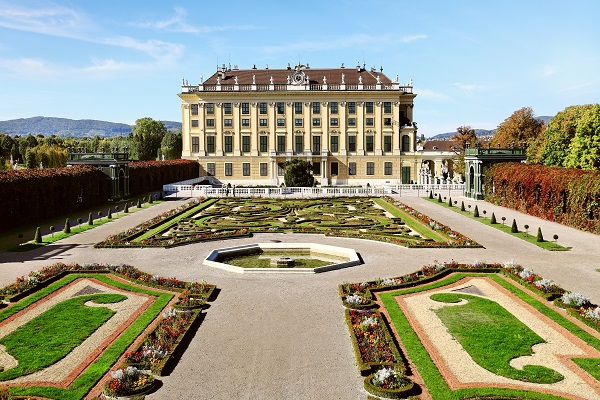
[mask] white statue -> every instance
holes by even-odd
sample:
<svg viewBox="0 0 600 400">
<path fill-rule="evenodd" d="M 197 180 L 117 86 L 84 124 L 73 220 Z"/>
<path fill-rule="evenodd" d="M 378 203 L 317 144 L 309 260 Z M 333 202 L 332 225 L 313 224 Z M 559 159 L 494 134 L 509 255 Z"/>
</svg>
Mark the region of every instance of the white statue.
<svg viewBox="0 0 600 400">
<path fill-rule="evenodd" d="M 323 78 L 323 84 L 326 84 L 327 83 L 327 79 L 325 75 Z"/>
<path fill-rule="evenodd" d="M 377 76 L 376 78 L 377 84 L 380 84 L 381 83 L 380 76 Z"/>
<path fill-rule="evenodd" d="M 345 75 L 346 74 L 342 73 L 341 78 L 341 83 L 344 84 L 345 84 Z"/>
<path fill-rule="evenodd" d="M 362 76 L 359 76 L 359 84 L 362 84 Z"/>
<path fill-rule="evenodd" d="M 185 86 L 185 78 L 182 78 L 182 86 Z"/>
<path fill-rule="evenodd" d="M 398 74 L 396 74 L 394 81 L 394 83 L 397 83 L 399 79 Z"/>
<path fill-rule="evenodd" d="M 287 83 L 288 85 L 291 84 L 291 78 L 288 74 L 287 79 Z"/>
<path fill-rule="evenodd" d="M 236 75 L 234 78 L 234 82 L 237 86 L 238 82 L 238 78 Z"/>
<path fill-rule="evenodd" d="M 274 80 L 272 76 L 270 78 L 270 84 L 273 84 L 274 82 Z"/>
<path fill-rule="evenodd" d="M 216 83 L 219 84 L 220 84 L 220 77 L 217 77 L 217 79 Z"/>
<path fill-rule="evenodd" d="M 200 84 L 204 83 L 203 82 L 203 75 L 200 75 Z"/>
<path fill-rule="evenodd" d="M 254 74 L 252 77 L 252 84 L 255 85 L 256 83 L 256 78 Z"/>
</svg>

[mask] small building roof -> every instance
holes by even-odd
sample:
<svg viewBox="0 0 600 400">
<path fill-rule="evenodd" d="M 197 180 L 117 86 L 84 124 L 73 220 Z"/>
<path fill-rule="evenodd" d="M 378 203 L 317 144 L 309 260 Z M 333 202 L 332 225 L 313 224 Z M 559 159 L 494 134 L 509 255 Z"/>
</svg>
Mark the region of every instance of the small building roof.
<svg viewBox="0 0 600 400">
<path fill-rule="evenodd" d="M 452 151 L 452 147 L 458 148 L 458 142 L 453 140 L 429 140 L 423 143 L 423 149 L 431 151 L 444 151 L 448 152 Z"/>
</svg>

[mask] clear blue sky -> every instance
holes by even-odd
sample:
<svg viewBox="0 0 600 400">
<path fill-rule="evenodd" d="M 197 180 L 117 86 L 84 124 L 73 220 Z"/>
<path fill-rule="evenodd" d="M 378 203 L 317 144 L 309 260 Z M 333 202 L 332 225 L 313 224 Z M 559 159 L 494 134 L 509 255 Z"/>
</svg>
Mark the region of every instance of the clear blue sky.
<svg viewBox="0 0 600 400">
<path fill-rule="evenodd" d="M 600 102 L 600 0 L 554 1 L 509 0 L 379 1 L 152 1 L 0 1 L 0 120 L 31 117 L 40 115 L 76 119 L 95 119 L 133 124 L 140 117 L 181 121 L 180 101 L 177 96 L 183 77 L 195 84 L 214 73 L 218 63 L 237 65 L 242 69 L 256 67 L 284 68 L 299 61 L 321 68 L 355 66 L 357 62 L 380 69 L 392 79 L 398 73 L 400 82 L 412 80 L 416 94 L 414 113 L 420 132 L 428 136 L 451 131 L 462 124 L 491 130 L 520 107 L 532 107 L 536 115 L 553 115 L 570 105 Z"/>
</svg>

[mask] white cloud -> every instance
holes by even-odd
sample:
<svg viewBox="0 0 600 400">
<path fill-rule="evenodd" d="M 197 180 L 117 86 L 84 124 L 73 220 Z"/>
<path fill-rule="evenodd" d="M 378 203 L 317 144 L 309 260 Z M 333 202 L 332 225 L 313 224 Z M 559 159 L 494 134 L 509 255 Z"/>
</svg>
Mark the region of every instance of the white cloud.
<svg viewBox="0 0 600 400">
<path fill-rule="evenodd" d="M 489 89 L 485 86 L 481 85 L 470 84 L 460 83 L 453 83 L 452 86 L 454 86 L 466 92 L 472 92 L 477 91 L 486 90 Z"/>
<path fill-rule="evenodd" d="M 551 65 L 546 65 L 544 66 L 543 66 L 540 73 L 541 77 L 546 78 L 556 74 L 558 72 L 556 67 Z"/>
<path fill-rule="evenodd" d="M 156 59 L 172 59 L 179 58 L 183 51 L 183 45 L 157 40 L 140 41 L 136 39 L 126 36 L 118 36 L 120 37 L 104 38 L 99 40 L 99 43 L 131 49 L 146 53 Z"/>
<path fill-rule="evenodd" d="M 422 40 L 427 38 L 427 35 L 423 34 L 416 34 L 414 35 L 409 35 L 402 37 L 402 42 L 404 43 L 408 43 L 419 40 Z"/>
<path fill-rule="evenodd" d="M 431 100 L 437 102 L 450 102 L 452 101 L 452 97 L 451 97 L 446 94 L 432 90 L 423 88 L 419 88 L 415 90 L 417 94 L 420 98 L 425 99 Z"/>
</svg>

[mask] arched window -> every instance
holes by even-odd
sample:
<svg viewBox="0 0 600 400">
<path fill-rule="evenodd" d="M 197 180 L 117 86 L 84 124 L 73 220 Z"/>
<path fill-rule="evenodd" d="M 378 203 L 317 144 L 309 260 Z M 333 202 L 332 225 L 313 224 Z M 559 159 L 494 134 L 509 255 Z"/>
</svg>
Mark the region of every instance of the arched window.
<svg viewBox="0 0 600 400">
<path fill-rule="evenodd" d="M 469 186 L 471 193 L 474 189 L 474 170 L 473 166 L 470 166 L 469 171 Z"/>
<path fill-rule="evenodd" d="M 410 137 L 407 135 L 403 135 L 402 138 L 402 151 L 405 152 L 409 152 L 410 150 Z"/>
</svg>

